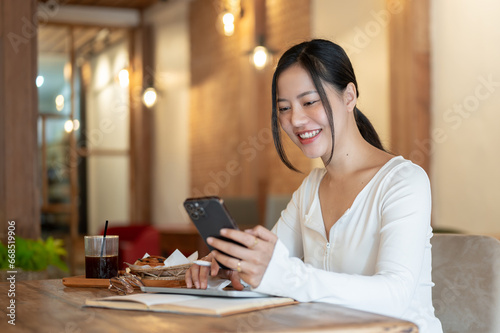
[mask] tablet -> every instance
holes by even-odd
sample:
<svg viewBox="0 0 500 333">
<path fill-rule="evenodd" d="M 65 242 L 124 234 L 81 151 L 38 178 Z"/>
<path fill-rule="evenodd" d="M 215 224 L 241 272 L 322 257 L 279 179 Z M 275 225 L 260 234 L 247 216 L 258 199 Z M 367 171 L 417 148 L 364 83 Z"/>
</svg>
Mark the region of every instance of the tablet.
<svg viewBox="0 0 500 333">
<path fill-rule="evenodd" d="M 141 286 L 141 291 L 149 293 L 157 293 L 176 294 L 193 295 L 202 296 L 221 297 L 244 298 L 269 297 L 273 297 L 271 295 L 260 293 L 246 289 L 240 291 L 236 290 L 205 289 L 187 288 L 180 288 L 158 287 L 153 287 Z"/>
</svg>

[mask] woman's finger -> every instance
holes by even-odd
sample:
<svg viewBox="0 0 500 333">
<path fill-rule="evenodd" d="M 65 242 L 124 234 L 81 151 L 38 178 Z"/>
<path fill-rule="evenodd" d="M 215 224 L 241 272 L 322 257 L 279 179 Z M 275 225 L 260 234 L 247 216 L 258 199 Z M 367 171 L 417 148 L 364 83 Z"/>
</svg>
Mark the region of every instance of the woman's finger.
<svg viewBox="0 0 500 333">
<path fill-rule="evenodd" d="M 253 228 L 244 231 L 256 237 L 265 241 L 273 243 L 273 244 L 276 243 L 277 237 L 275 234 L 266 228 L 260 225 L 257 226 Z"/>
<path fill-rule="evenodd" d="M 202 289 L 206 289 L 208 284 L 208 277 L 210 273 L 210 268 L 212 267 L 202 266 L 199 269 L 199 288 Z"/>
<path fill-rule="evenodd" d="M 216 260 L 214 259 L 212 259 L 211 266 L 211 271 L 210 269 L 211 276 L 216 276 L 218 273 L 220 269 L 220 267 Z"/>
<path fill-rule="evenodd" d="M 232 270 L 237 270 L 237 265 L 240 260 L 240 259 L 230 256 L 227 255 L 217 250 L 213 250 L 212 253 L 218 262 Z"/>
<path fill-rule="evenodd" d="M 231 271 L 230 272 L 230 278 L 233 288 L 235 288 L 237 290 L 243 290 L 245 285 L 241 284 L 240 277 L 238 273 L 239 272 Z"/>
<path fill-rule="evenodd" d="M 242 283 L 241 285 L 240 277 L 239 273 L 235 271 L 229 270 L 221 270 L 220 274 L 219 272 L 219 277 L 230 280 L 232 285 L 236 290 L 240 290 L 244 289 L 244 285 Z"/>
<path fill-rule="evenodd" d="M 189 269 L 189 275 L 186 271 L 186 276 L 185 278 L 186 284 L 188 288 L 192 288 L 193 286 L 194 285 L 198 290 L 199 286 L 199 266 L 197 265 L 192 265 Z M 189 280 L 188 278 L 189 276 Z"/>
<path fill-rule="evenodd" d="M 248 248 L 252 248 L 258 243 L 258 239 L 254 236 L 246 232 L 240 231 L 241 230 L 227 229 L 221 229 L 220 234 L 225 237 L 233 240 L 243 245 Z"/>
<path fill-rule="evenodd" d="M 252 257 L 251 251 L 246 247 L 213 237 L 207 238 L 207 243 L 214 248 L 231 256 L 236 258 L 243 259 Z M 218 257 L 214 257 L 224 265 L 226 264 L 220 261 Z M 254 236 L 249 236 L 252 237 Z"/>
<path fill-rule="evenodd" d="M 185 277 L 185 281 L 187 289 L 188 288 L 192 288 L 193 282 L 192 284 L 191 272 L 191 268 L 189 268 L 186 272 Z"/>
</svg>

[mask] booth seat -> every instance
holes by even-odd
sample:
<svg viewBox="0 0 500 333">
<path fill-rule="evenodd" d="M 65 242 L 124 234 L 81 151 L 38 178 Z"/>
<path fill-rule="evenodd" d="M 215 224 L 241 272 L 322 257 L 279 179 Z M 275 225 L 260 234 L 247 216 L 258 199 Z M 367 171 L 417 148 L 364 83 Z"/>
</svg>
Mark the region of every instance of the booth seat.
<svg viewBox="0 0 500 333">
<path fill-rule="evenodd" d="M 431 240 L 432 248 L 432 277 L 435 284 L 432 293 L 433 302 L 436 316 L 441 320 L 444 333 L 500 333 L 500 241 L 492 237 L 477 235 L 445 234 L 434 234 Z"/>
<path fill-rule="evenodd" d="M 151 255 L 161 255 L 160 244 L 160 235 L 158 231 L 155 227 L 148 225 L 132 225 L 128 226 L 116 226 L 108 227 L 107 232 L 108 235 L 119 235 L 119 262 L 120 264 L 119 269 L 124 269 L 128 266 L 124 263 L 127 262 L 133 264 L 138 258 L 142 258 L 146 252 Z"/>
</svg>

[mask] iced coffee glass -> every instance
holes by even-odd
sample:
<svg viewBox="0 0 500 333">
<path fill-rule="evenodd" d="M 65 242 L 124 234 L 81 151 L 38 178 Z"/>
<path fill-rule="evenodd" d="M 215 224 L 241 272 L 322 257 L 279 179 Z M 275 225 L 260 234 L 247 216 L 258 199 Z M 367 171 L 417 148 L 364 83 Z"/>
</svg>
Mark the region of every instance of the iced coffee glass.
<svg viewBox="0 0 500 333">
<path fill-rule="evenodd" d="M 118 275 L 118 258 L 119 236 L 113 235 L 107 235 L 104 239 L 103 236 L 85 236 L 84 240 L 85 242 L 85 266 L 86 278 L 93 278 L 108 279 Z"/>
</svg>

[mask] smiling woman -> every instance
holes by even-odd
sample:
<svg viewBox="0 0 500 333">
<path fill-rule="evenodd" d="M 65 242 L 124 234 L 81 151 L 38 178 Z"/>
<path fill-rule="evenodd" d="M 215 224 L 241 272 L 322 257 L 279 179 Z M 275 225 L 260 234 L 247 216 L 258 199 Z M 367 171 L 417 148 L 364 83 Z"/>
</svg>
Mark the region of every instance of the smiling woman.
<svg viewBox="0 0 500 333">
<path fill-rule="evenodd" d="M 287 51 L 281 59 L 273 78 L 272 100 L 279 103 L 273 103 L 272 125 L 276 148 L 281 159 L 287 167 L 297 171 L 295 167 L 290 163 L 282 146 L 278 121 L 286 132 L 287 124 L 291 121 L 300 122 L 299 115 L 292 119 L 283 112 L 292 109 L 292 100 L 285 95 L 295 92 L 296 106 L 302 102 L 304 110 L 327 110 L 328 112 L 322 111 L 320 117 L 324 117 L 323 122 L 329 126 L 329 132 L 322 135 L 328 134 L 331 139 L 330 154 L 326 161 L 330 162 L 333 155 L 335 141 L 334 120 L 331 103 L 339 102 L 341 98 L 349 98 L 350 107 L 359 130 L 363 138 L 377 148 L 384 150 L 378 135 L 370 122 L 356 106 L 357 99 L 359 95 L 356 78 L 351 64 L 345 52 L 340 46 L 326 41 L 316 40 L 315 47 L 316 54 L 301 53 L 303 49 L 300 45 Z M 311 132 L 300 133 L 301 144 L 309 144 L 315 131 L 319 134 L 319 128 Z M 328 72 L 327 68 L 336 68 L 335 76 Z M 318 66 L 318 59 L 325 61 L 324 65 Z M 277 82 L 277 78 L 282 74 L 281 86 Z M 287 132 L 292 140 L 297 144 L 294 140 L 295 136 Z M 340 114 L 335 121 L 341 121 Z M 323 83 L 330 83 L 324 87 Z M 280 112 L 278 116 L 277 108 Z"/>
<path fill-rule="evenodd" d="M 219 271 L 218 261 L 229 269 L 223 271 L 237 289 L 243 288 L 240 279 L 259 292 L 280 296 L 291 297 L 302 302 L 317 301 L 331 303 L 414 321 L 422 332 L 442 333 L 441 324 L 434 314 L 431 295 L 431 262 L 430 239 L 432 235 L 430 224 L 431 209 L 429 180 L 424 170 L 401 156 L 394 156 L 384 151 L 377 134 L 369 121 L 356 107 L 358 94 L 357 82 L 349 59 L 341 47 L 327 40 L 313 40 L 296 45 L 283 54 L 274 73 L 272 86 L 273 104 L 272 123 L 275 146 L 283 162 L 291 169 L 296 170 L 287 157 L 281 144 L 280 127 L 308 158 L 322 158 L 324 168 L 315 169 L 306 177 L 271 231 L 259 226 L 245 231 L 222 229 L 221 235 L 240 244 L 209 237 L 206 241 L 215 249 L 206 259 L 213 259 L 211 268 L 194 266 L 186 274 L 187 287 L 205 288 L 208 274 L 216 275 Z"/>
</svg>

